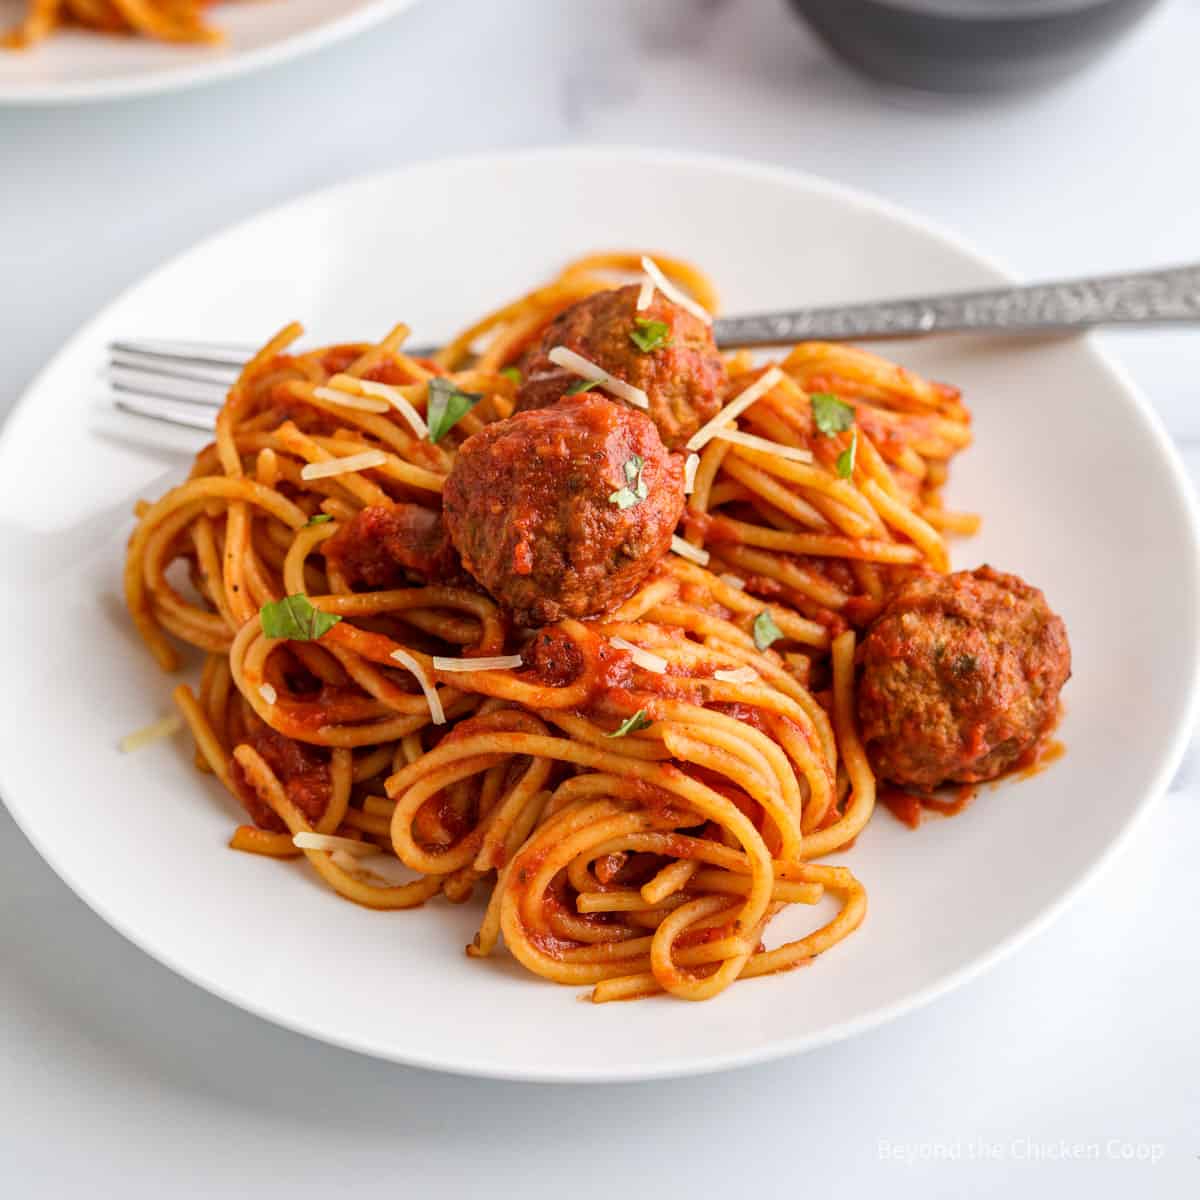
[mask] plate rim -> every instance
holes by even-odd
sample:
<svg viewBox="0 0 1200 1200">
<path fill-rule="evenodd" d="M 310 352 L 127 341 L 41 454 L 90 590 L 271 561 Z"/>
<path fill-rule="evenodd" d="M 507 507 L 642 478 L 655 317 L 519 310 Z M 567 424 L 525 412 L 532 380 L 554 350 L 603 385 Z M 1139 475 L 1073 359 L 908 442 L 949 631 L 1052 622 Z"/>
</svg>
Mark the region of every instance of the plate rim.
<svg viewBox="0 0 1200 1200">
<path fill-rule="evenodd" d="M 164 65 L 132 76 L 106 75 L 95 79 L 27 84 L 5 80 L 0 74 L 0 107 L 34 107 L 85 104 L 174 92 L 234 78 L 283 63 L 354 36 L 416 4 L 418 0 L 367 0 L 363 7 L 348 14 L 336 15 L 309 29 L 242 53 L 214 58 L 209 62 Z"/>
<path fill-rule="evenodd" d="M 175 974 L 237 1008 L 297 1034 L 383 1061 L 470 1078 L 553 1084 L 622 1083 L 692 1077 L 790 1057 L 864 1033 L 921 1008 L 984 973 L 1042 932 L 1106 871 L 1165 792 L 1184 755 L 1200 712 L 1200 507 L 1178 452 L 1159 416 L 1127 371 L 1086 335 L 1078 339 L 1078 347 L 1111 376 L 1167 467 L 1169 482 L 1190 537 L 1193 604 L 1191 650 L 1185 699 L 1172 734 L 1124 821 L 1094 860 L 1037 914 L 971 960 L 900 999 L 824 1029 L 748 1049 L 676 1057 L 642 1067 L 514 1068 L 489 1062 L 422 1054 L 419 1047 L 402 1053 L 380 1048 L 353 1034 L 317 1028 L 236 995 L 233 990 L 194 971 L 170 948 L 153 947 L 107 911 L 106 905 L 66 875 L 9 802 L 5 763 L 0 760 L 0 800 L 19 829 L 54 873 L 106 925 Z M 72 333 L 30 380 L 0 428 L 0 453 L 4 452 L 48 376 L 134 291 L 149 285 L 186 258 L 256 222 L 316 203 L 327 203 L 340 193 L 420 171 L 510 166 L 516 162 L 554 160 L 564 163 L 620 160 L 647 166 L 678 166 L 773 181 L 820 193 L 937 239 L 1003 281 L 1017 283 L 1019 277 L 957 234 L 888 200 L 805 171 L 719 154 L 659 151 L 644 147 L 609 144 L 545 146 L 421 159 L 389 169 L 361 174 L 265 207 L 190 244 L 118 292 Z"/>
</svg>

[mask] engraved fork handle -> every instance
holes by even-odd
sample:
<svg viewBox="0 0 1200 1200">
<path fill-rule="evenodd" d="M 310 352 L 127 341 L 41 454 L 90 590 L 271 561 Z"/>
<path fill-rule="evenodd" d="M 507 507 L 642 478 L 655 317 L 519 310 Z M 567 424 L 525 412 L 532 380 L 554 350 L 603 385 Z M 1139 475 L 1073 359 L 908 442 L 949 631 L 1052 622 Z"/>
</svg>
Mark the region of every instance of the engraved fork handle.
<svg viewBox="0 0 1200 1200">
<path fill-rule="evenodd" d="M 981 332 L 1010 335 L 1083 330 L 1099 326 L 1158 325 L 1200 322 L 1200 266 L 1196 265 L 1069 281 L 952 294 L 723 318 L 714 321 L 715 340 L 722 347 L 768 346 L 807 340 L 849 340 L 915 337 L 944 332 Z"/>
</svg>

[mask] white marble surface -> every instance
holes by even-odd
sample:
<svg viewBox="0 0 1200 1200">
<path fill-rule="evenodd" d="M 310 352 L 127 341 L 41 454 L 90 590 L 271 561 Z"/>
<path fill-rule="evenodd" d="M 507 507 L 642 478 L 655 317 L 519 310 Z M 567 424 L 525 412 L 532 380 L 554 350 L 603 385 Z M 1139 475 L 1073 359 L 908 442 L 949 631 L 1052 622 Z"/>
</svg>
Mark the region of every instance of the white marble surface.
<svg viewBox="0 0 1200 1200">
<path fill-rule="evenodd" d="M 378 1189 L 452 1196 L 649 1194 L 652 1187 L 694 1193 L 735 1182 L 746 1195 L 947 1196 L 978 1194 L 1200 1195 L 1200 976 L 1196 932 L 1200 785 L 1187 766 L 1117 863 L 1048 932 L 977 982 L 893 1026 L 802 1058 L 695 1081 L 583 1089 L 481 1083 L 396 1068 L 308 1042 L 243 1014 L 179 980 L 116 936 L 68 892 L 0 814 L 0 1196 L 324 1196 Z M 3 409 L 68 334 L 110 295 L 198 237 L 300 191 L 376 166 L 477 149 L 579 140 L 718 150 L 800 167 L 883 194 L 954 228 L 1026 276 L 1049 276 L 1200 258 L 1200 158 L 1195 151 L 1200 3 L 1169 0 L 1108 60 L 1056 90 L 1017 101 L 979 103 L 903 97 L 869 88 L 834 64 L 776 0 L 441 0 L 424 4 L 364 38 L 260 76 L 165 98 L 84 108 L 0 112 L 0 334 L 7 366 L 0 388 Z M 1200 473 L 1200 334 L 1107 337 L 1175 434 L 1194 481 Z"/>
</svg>

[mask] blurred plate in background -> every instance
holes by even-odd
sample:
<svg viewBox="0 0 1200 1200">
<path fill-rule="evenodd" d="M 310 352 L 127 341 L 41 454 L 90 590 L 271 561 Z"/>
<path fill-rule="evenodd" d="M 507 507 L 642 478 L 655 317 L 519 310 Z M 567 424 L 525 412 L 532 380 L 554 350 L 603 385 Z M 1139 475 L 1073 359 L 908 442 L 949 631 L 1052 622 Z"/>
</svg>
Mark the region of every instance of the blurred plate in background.
<svg viewBox="0 0 1200 1200">
<path fill-rule="evenodd" d="M 0 50 L 0 104 L 36 104 L 95 101 L 166 91 L 227 78 L 279 63 L 362 31 L 413 4 L 416 0 L 255 0 L 249 3 L 218 3 L 211 9 L 211 21 L 227 35 L 221 46 L 173 45 L 142 38 L 106 35 L 83 30 L 63 29 L 27 51 Z M 25 12 L 27 0 L 0 0 L 0 30 L 12 27 Z"/>
</svg>

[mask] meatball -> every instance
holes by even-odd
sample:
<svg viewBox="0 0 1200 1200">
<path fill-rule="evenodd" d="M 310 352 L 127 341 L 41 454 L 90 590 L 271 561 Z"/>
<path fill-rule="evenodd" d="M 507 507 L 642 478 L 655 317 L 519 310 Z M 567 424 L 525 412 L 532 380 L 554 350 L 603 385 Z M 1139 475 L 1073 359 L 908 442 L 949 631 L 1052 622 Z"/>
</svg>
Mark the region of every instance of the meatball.
<svg viewBox="0 0 1200 1200">
<path fill-rule="evenodd" d="M 415 580 L 424 583 L 459 583 L 465 578 L 457 553 L 451 543 L 440 514 L 415 504 L 399 502 L 365 507 L 323 544 L 323 552 L 328 562 L 337 567 L 352 587 L 383 589 L 403 586 Z"/>
<path fill-rule="evenodd" d="M 656 292 L 648 309 L 638 312 L 636 305 L 640 287 L 635 285 L 597 293 L 566 309 L 546 327 L 538 343 L 526 353 L 520 365 L 526 381 L 518 394 L 517 411 L 546 407 L 560 399 L 578 378 L 549 360 L 549 351 L 561 345 L 581 355 L 616 377 L 643 390 L 649 399 L 649 413 L 668 449 L 678 448 L 721 408 L 726 382 L 725 365 L 715 346 L 710 326 Z M 658 346 L 643 351 L 634 337 L 661 336 Z"/>
<path fill-rule="evenodd" d="M 984 566 L 972 572 L 915 577 L 901 586 L 872 625 L 861 646 L 857 705 L 862 739 L 876 774 L 897 784 L 926 791 L 946 782 L 969 783 L 994 778 L 1012 767 L 1050 732 L 1056 723 L 1059 691 L 1070 676 L 1070 652 L 1065 625 L 1049 608 L 1042 592 L 1019 579 Z"/>
<path fill-rule="evenodd" d="M 537 627 L 566 617 L 580 617 L 605 611 L 630 595 L 666 552 L 684 504 L 682 458 L 668 455 L 652 422 L 644 414 L 588 392 L 546 408 L 522 413 L 489 425 L 462 444 L 443 493 L 446 526 L 467 570 L 524 625 Z"/>
</svg>

